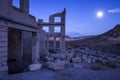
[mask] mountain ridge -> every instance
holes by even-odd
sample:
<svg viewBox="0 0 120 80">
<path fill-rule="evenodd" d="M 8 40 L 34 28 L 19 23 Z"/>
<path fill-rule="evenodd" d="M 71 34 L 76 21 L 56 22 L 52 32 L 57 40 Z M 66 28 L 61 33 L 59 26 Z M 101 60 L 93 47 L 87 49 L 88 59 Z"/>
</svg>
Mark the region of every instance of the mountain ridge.
<svg viewBox="0 0 120 80">
<path fill-rule="evenodd" d="M 120 47 L 120 24 L 117 24 L 114 28 L 102 34 L 95 36 L 86 38 L 81 40 L 81 39 L 75 41 L 71 41 L 67 42 L 67 46 L 68 45 L 74 48 L 84 48 L 88 47 L 94 50 L 99 50 L 105 52 L 116 52 L 120 54 L 120 49 L 119 51 Z"/>
</svg>

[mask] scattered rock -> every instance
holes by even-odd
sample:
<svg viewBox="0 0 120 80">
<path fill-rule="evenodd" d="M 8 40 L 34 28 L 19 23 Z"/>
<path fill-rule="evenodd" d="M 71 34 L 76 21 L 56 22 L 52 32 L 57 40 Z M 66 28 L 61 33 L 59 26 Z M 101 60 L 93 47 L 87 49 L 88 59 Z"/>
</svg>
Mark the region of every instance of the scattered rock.
<svg viewBox="0 0 120 80">
<path fill-rule="evenodd" d="M 83 68 L 83 66 L 79 64 L 73 64 L 73 67 L 79 68 Z"/>
<path fill-rule="evenodd" d="M 66 57 L 66 60 L 70 61 L 72 58 L 73 57 L 73 53 L 68 53 Z"/>
<path fill-rule="evenodd" d="M 32 71 L 33 71 L 41 69 L 42 65 L 38 62 L 36 60 L 33 64 L 29 65 L 29 70 Z"/>
<path fill-rule="evenodd" d="M 102 65 L 98 63 L 94 63 L 91 68 L 93 70 L 99 70 L 103 68 L 103 65 Z"/>
<path fill-rule="evenodd" d="M 91 69 L 94 70 L 101 70 L 103 67 L 103 62 L 99 59 L 98 58 L 92 66 Z"/>
<path fill-rule="evenodd" d="M 81 58 L 79 57 L 74 57 L 76 58 L 72 58 L 72 62 L 77 63 L 81 62 Z"/>
<path fill-rule="evenodd" d="M 54 60 L 53 59 L 53 57 L 51 56 L 44 56 L 46 57 L 42 57 L 41 60 L 41 61 L 45 62 Z"/>
<path fill-rule="evenodd" d="M 117 68 L 120 67 L 119 63 L 110 61 L 108 62 L 106 62 L 106 66 L 113 68 Z"/>
<path fill-rule="evenodd" d="M 84 62 L 88 62 L 88 59 L 86 55 L 84 54 L 82 57 L 82 61 Z"/>
<path fill-rule="evenodd" d="M 56 71 L 56 70 L 60 70 L 65 68 L 65 62 L 63 61 L 58 60 L 54 62 L 47 62 L 47 67 Z"/>
</svg>

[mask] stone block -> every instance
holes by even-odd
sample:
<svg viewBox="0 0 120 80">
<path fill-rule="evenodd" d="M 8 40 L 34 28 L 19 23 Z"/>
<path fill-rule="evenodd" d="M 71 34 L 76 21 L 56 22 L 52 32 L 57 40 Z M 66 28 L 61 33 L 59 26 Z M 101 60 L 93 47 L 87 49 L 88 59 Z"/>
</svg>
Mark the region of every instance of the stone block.
<svg viewBox="0 0 120 80">
<path fill-rule="evenodd" d="M 92 63 L 91 59 L 87 59 L 87 63 Z"/>
<path fill-rule="evenodd" d="M 37 63 L 29 65 L 29 70 L 32 71 L 33 71 L 41 69 L 42 65 L 40 63 Z"/>
<path fill-rule="evenodd" d="M 75 57 L 77 58 L 72 58 L 72 62 L 77 63 L 81 62 L 81 58 L 79 57 Z"/>
<path fill-rule="evenodd" d="M 0 32 L 0 36 L 2 36 L 6 37 L 7 36 L 7 32 Z"/>
<path fill-rule="evenodd" d="M 7 66 L 7 62 L 3 62 L 5 63 L 0 63 L 0 67 L 5 66 Z"/>
<path fill-rule="evenodd" d="M 73 55 L 74 54 L 71 53 L 67 54 L 66 59 L 66 60 L 70 61 L 72 59 Z"/>
<path fill-rule="evenodd" d="M 0 52 L 0 61 L 1 59 L 2 58 L 6 58 L 4 57 L 8 58 L 7 57 L 8 52 Z"/>
<path fill-rule="evenodd" d="M 8 70 L 8 66 L 1 66 L 0 68 L 0 72 L 3 71 L 7 71 Z"/>
<path fill-rule="evenodd" d="M 79 64 L 73 64 L 73 67 L 79 68 L 83 68 L 83 66 Z"/>
<path fill-rule="evenodd" d="M 66 56 L 66 54 L 51 54 L 52 57 L 56 59 L 58 59 L 65 60 Z"/>
<path fill-rule="evenodd" d="M 0 57 L 0 64 L 5 63 L 7 63 L 7 57 Z"/>
<path fill-rule="evenodd" d="M 63 61 L 58 61 L 54 62 L 47 62 L 47 67 L 54 70 L 60 70 L 65 68 L 65 62 Z"/>
<path fill-rule="evenodd" d="M 99 63 L 94 63 L 91 68 L 93 70 L 99 70 L 103 69 L 103 65 Z"/>
<path fill-rule="evenodd" d="M 8 48 L 6 47 L 1 47 L 0 49 L 0 53 L 3 52 L 7 52 Z"/>
<path fill-rule="evenodd" d="M 45 62 L 50 61 L 54 60 L 53 59 L 53 57 L 49 56 L 44 56 L 46 57 L 41 57 L 41 61 Z"/>
</svg>

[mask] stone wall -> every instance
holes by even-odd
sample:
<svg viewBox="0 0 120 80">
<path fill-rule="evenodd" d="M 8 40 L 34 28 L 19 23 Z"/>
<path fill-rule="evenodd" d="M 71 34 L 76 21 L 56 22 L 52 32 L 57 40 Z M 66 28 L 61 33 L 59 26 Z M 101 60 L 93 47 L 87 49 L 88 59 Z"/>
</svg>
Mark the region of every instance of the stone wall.
<svg viewBox="0 0 120 80">
<path fill-rule="evenodd" d="M 23 12 L 19 9 L 15 7 L 11 6 L 10 8 L 9 15 L 10 18 L 22 23 L 28 24 L 32 26 L 37 27 L 37 25 L 35 17 L 31 15 L 27 14 Z"/>
<path fill-rule="evenodd" d="M 36 19 L 33 15 L 29 14 L 29 0 L 19 0 L 21 1 L 20 4 L 20 6 L 22 7 L 18 8 L 12 5 L 12 1 L 14 0 L 0 0 L 0 16 L 3 16 L 10 19 L 15 21 L 21 23 L 27 24 L 32 26 L 37 27 Z"/>
<path fill-rule="evenodd" d="M 8 1 L 10 0 L 0 0 L 0 14 L 6 16 L 8 15 Z"/>
<path fill-rule="evenodd" d="M 7 44 L 8 46 L 7 42 L 8 38 L 7 35 L 8 37 L 7 30 L 8 30 L 7 27 L 3 26 L 5 25 L 0 25 L 0 72 L 4 73 L 5 71 L 6 73 L 8 69 L 7 64 L 7 57 L 8 51 Z M 2 73 L 0 73 L 0 74 L 1 74 Z"/>
<path fill-rule="evenodd" d="M 14 65 L 16 65 L 17 63 L 20 65 L 22 66 L 24 64 L 22 60 L 24 59 L 30 63 L 32 60 L 32 53 L 34 56 L 34 60 L 36 56 L 36 42 L 35 38 L 36 36 L 35 34 L 33 39 L 33 33 L 37 34 L 37 25 L 36 18 L 33 16 L 29 14 L 29 0 L 20 0 L 20 8 L 18 8 L 12 5 L 12 1 L 14 0 L 0 0 L 0 74 L 7 71 L 12 67 L 9 66 Z M 10 64 L 11 60 L 8 59 L 17 60 L 14 64 Z M 9 34 L 9 30 L 14 28 L 13 33 Z M 12 45 L 9 39 L 11 39 L 12 36 L 14 40 L 11 40 L 13 44 Z M 19 63 L 18 60 L 20 60 Z M 33 44 L 34 41 L 34 46 Z M 9 46 L 10 44 L 10 48 Z M 12 51 L 9 51 L 10 50 Z M 16 68 L 17 70 L 17 67 Z"/>
</svg>

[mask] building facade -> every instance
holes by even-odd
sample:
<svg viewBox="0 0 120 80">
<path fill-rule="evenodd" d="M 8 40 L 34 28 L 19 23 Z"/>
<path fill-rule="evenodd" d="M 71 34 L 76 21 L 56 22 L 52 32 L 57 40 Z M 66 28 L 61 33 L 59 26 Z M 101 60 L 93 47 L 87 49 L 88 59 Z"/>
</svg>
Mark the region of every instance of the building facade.
<svg viewBox="0 0 120 80">
<path fill-rule="evenodd" d="M 20 0 L 20 7 L 18 8 L 12 5 L 13 1 L 14 0 L 0 0 L 0 74 L 8 73 L 13 73 L 20 72 L 26 69 L 28 65 L 32 63 L 32 61 L 40 59 L 40 54 L 44 54 L 47 49 L 45 46 L 48 43 L 43 43 L 41 42 L 45 42 L 45 36 L 49 33 L 44 32 L 42 28 L 44 24 L 44 23 L 41 23 L 41 20 L 36 21 L 36 18 L 32 15 L 29 14 L 29 0 Z M 49 25 L 47 26 L 52 27 L 55 25 L 59 25 L 63 27 L 63 30 L 62 28 L 60 33 L 61 39 L 61 44 L 60 48 L 64 50 L 65 50 L 65 43 L 64 39 L 65 33 L 65 10 L 61 13 L 60 13 L 50 16 L 50 23 L 44 25 Z M 51 22 L 53 21 L 55 16 L 57 16 L 61 17 L 61 21 L 63 22 L 57 23 Z M 52 35 L 53 36 L 55 37 L 55 35 L 51 34 L 52 33 L 51 31 L 54 29 L 50 28 L 50 33 L 51 32 L 48 36 Z M 55 46 L 55 41 L 54 44 Z M 44 48 L 44 52 L 43 50 Z M 44 53 L 41 53 L 42 52 Z"/>
</svg>

